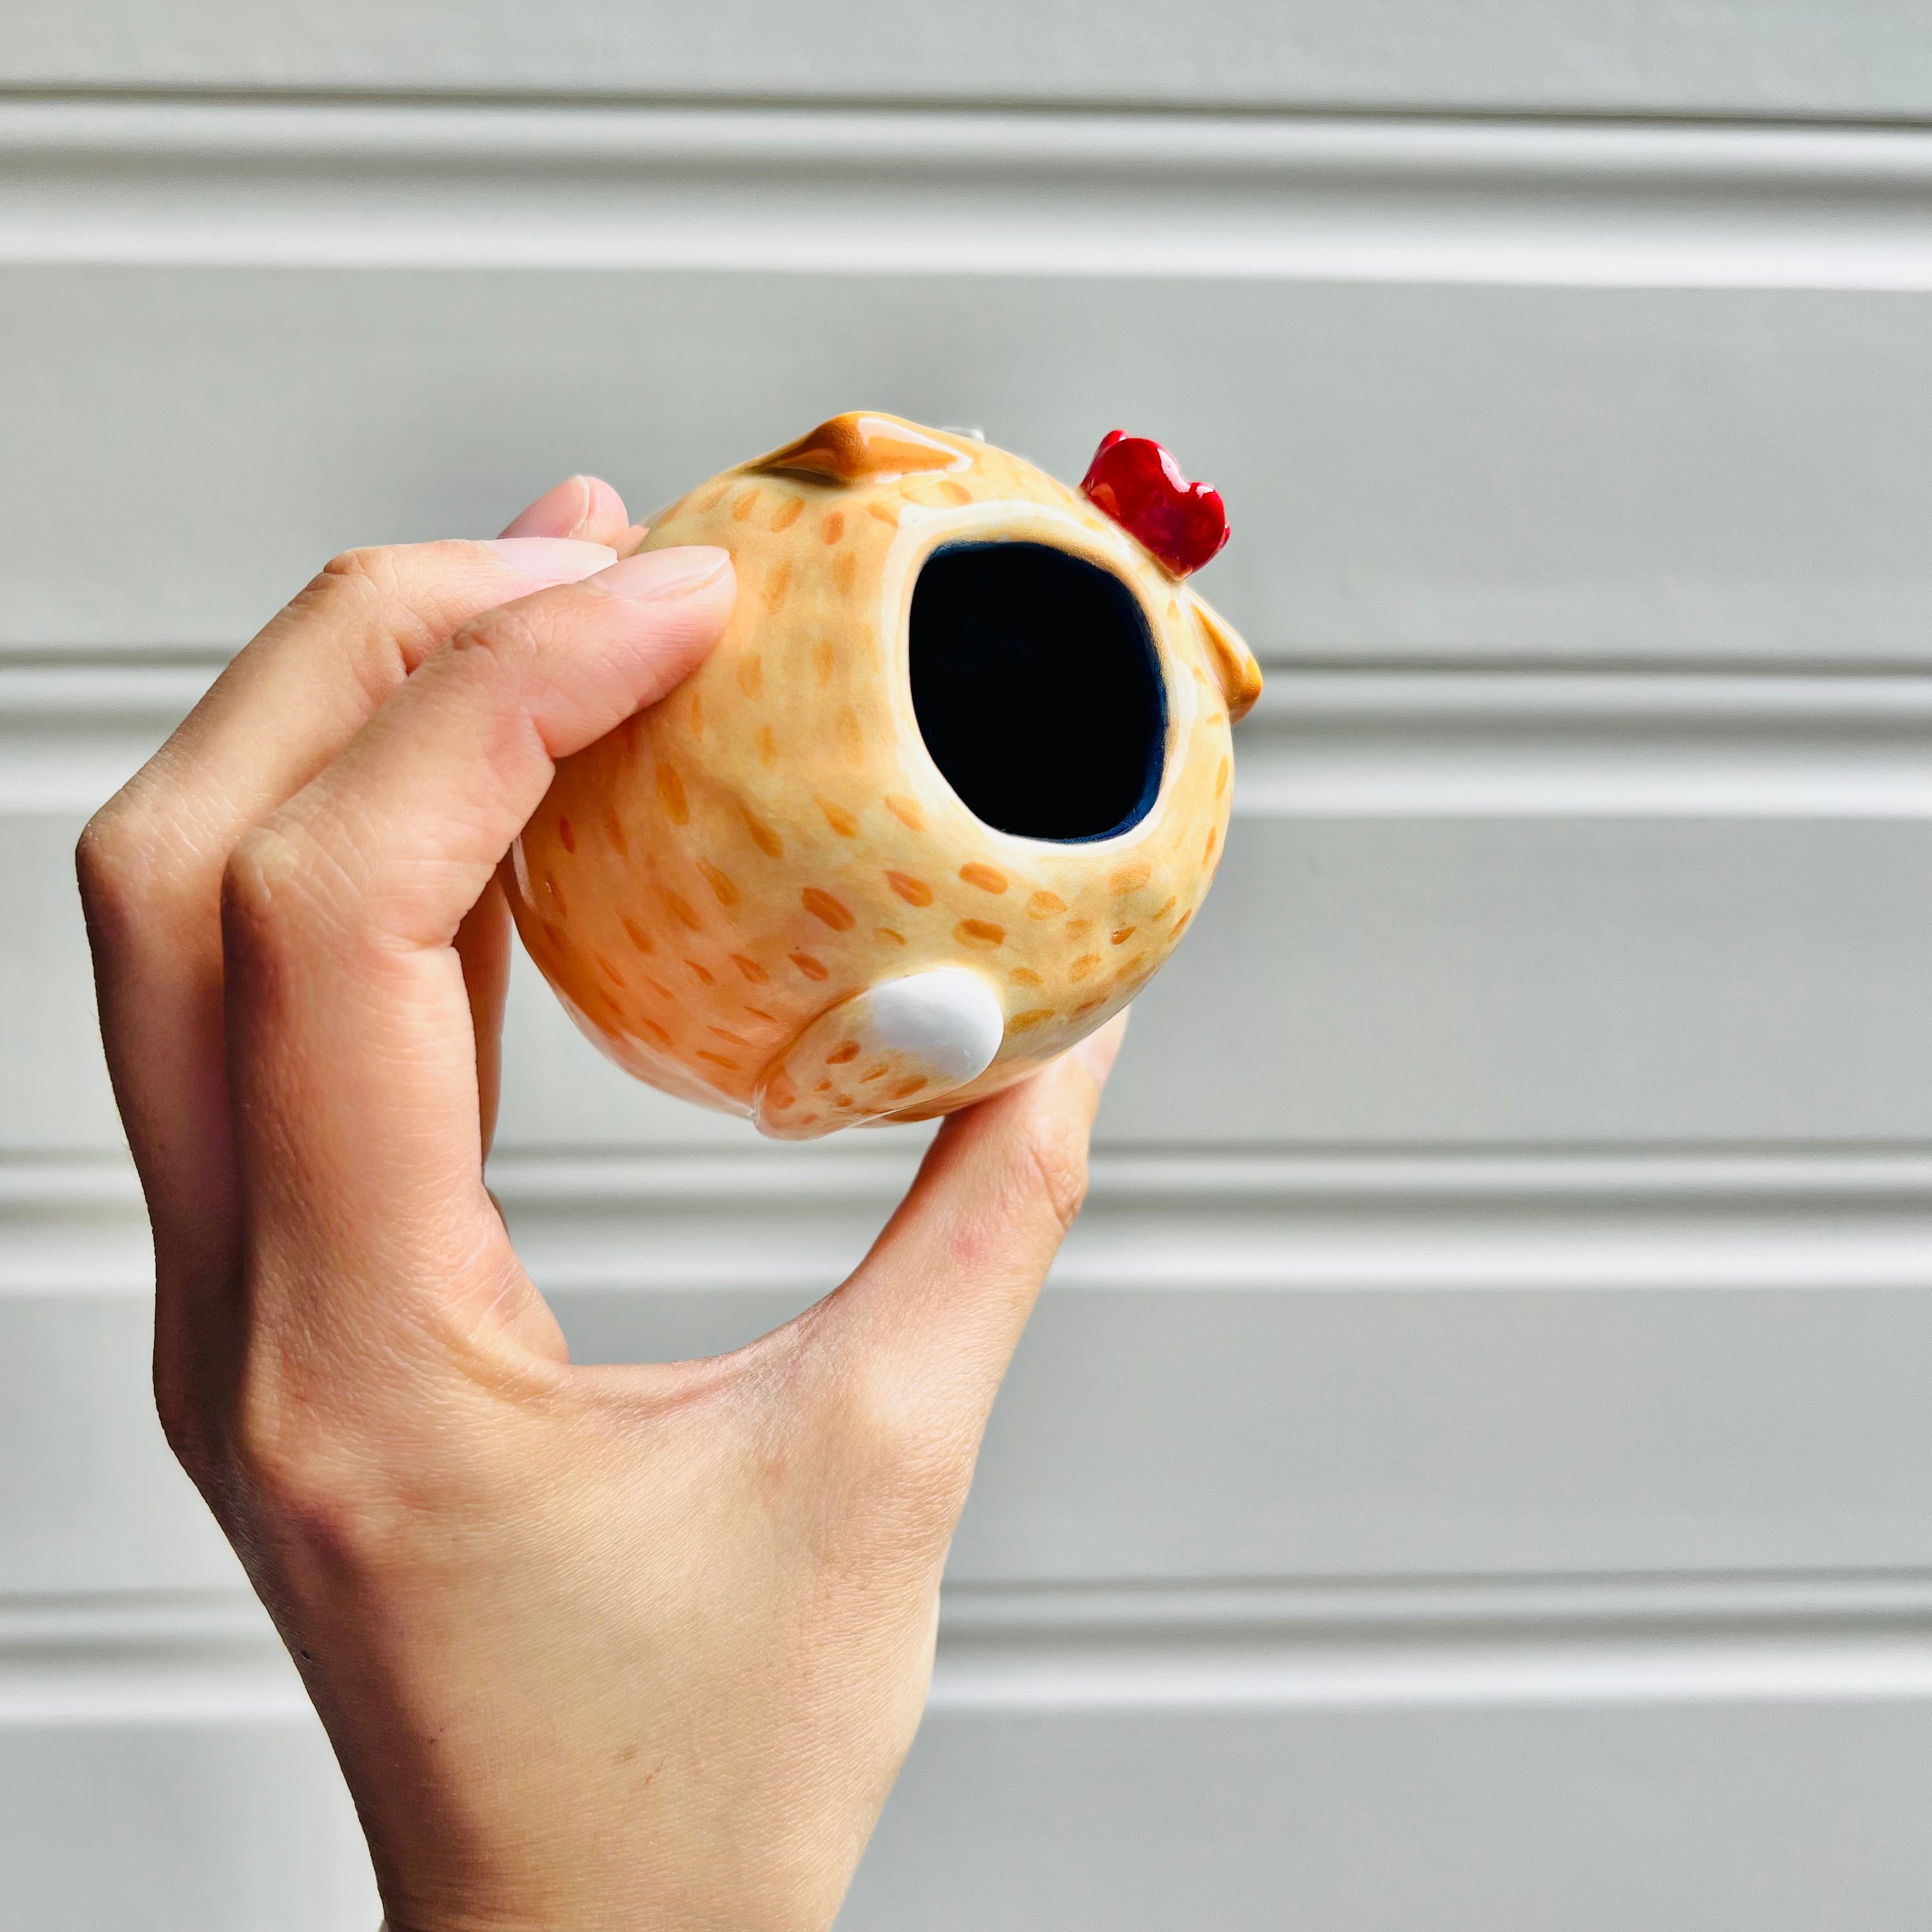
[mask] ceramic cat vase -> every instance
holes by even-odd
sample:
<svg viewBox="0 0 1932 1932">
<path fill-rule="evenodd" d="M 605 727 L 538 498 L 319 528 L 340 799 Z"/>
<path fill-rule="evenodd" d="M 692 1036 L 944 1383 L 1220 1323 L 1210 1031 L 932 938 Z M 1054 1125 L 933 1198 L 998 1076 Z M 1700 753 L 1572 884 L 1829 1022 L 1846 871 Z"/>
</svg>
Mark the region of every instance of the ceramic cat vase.
<svg viewBox="0 0 1932 1932">
<path fill-rule="evenodd" d="M 1245 644 L 1185 582 L 1226 538 L 1221 500 L 1148 440 L 1109 435 L 1078 490 L 971 436 L 863 412 L 848 414 L 703 484 L 652 520 L 646 548 L 716 544 L 734 557 L 737 602 L 722 641 L 672 696 L 560 766 L 551 789 L 506 861 L 506 880 L 522 940 L 583 1030 L 621 1066 L 659 1089 L 748 1117 L 774 1138 L 812 1139 L 854 1124 L 921 1119 L 952 1111 L 1020 1079 L 1102 1023 L 1144 986 L 1179 940 L 1210 884 L 1225 837 L 1232 786 L 1230 724 L 1256 701 L 1261 676 Z"/>
</svg>

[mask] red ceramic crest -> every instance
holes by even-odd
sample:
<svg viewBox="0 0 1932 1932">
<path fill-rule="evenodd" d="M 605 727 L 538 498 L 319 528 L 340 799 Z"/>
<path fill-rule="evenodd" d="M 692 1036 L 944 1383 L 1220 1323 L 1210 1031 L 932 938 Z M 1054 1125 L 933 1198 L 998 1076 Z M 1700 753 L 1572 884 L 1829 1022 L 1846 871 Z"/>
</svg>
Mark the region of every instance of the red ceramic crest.
<svg viewBox="0 0 1932 1932">
<path fill-rule="evenodd" d="M 1133 536 L 1174 574 L 1182 577 L 1205 565 L 1226 542 L 1229 532 L 1223 502 L 1218 491 L 1204 483 L 1188 482 L 1169 453 L 1157 442 L 1112 430 L 1100 443 L 1081 487 L 1090 501 Z"/>
</svg>

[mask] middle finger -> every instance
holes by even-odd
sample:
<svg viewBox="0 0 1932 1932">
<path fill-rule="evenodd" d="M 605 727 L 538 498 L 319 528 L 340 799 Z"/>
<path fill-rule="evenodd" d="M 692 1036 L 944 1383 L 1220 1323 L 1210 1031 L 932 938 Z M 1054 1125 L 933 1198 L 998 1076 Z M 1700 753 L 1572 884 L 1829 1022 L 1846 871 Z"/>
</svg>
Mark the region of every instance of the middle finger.
<svg viewBox="0 0 1932 1932">
<path fill-rule="evenodd" d="M 426 653 L 481 610 L 599 567 L 613 553 L 599 544 L 522 538 L 496 546 L 452 542 L 352 554 L 322 574 L 237 658 L 156 758 L 99 814 L 83 842 L 81 867 L 96 952 L 101 1024 L 117 1092 L 148 1199 L 156 1246 L 161 1354 L 194 1311 L 182 1304 L 212 1292 L 232 1271 L 236 1197 L 222 1036 L 219 883 L 228 855 L 242 836 L 324 767 Z"/>
</svg>

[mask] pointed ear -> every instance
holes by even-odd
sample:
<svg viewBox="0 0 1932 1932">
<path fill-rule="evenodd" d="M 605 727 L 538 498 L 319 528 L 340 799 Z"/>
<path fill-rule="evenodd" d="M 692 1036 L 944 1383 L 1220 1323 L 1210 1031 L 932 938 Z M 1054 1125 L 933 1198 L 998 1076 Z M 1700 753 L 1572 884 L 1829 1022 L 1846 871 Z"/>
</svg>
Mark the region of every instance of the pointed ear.
<svg viewBox="0 0 1932 1932">
<path fill-rule="evenodd" d="M 1209 658 L 1227 705 L 1231 722 L 1238 722 L 1252 709 L 1262 688 L 1262 675 L 1257 662 L 1243 639 L 1229 623 L 1191 590 L 1188 593 L 1208 646 Z"/>
<path fill-rule="evenodd" d="M 937 470 L 959 470 L 971 466 L 970 454 L 904 419 L 856 411 L 833 417 L 792 442 L 746 466 L 751 470 L 792 473 L 822 482 L 848 483 L 886 476 Z"/>
</svg>

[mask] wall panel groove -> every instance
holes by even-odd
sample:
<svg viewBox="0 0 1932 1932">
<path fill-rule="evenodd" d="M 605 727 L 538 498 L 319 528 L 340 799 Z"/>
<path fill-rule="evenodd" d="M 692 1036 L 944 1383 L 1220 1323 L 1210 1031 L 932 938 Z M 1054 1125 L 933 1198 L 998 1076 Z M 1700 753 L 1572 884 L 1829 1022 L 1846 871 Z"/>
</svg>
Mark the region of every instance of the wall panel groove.
<svg viewBox="0 0 1932 1932">
<path fill-rule="evenodd" d="M 1578 286 L 1924 290 L 1932 286 L 1932 132 L 1822 129 L 828 110 L 0 100 L 0 262 L 632 269 L 1429 281 Z"/>
<path fill-rule="evenodd" d="M 1732 1289 L 1762 1293 L 1932 1288 L 1932 1156 L 1922 1152 L 1742 1153 L 1677 1157 L 1639 1150 L 1542 1160 L 1512 1150 L 1438 1154 L 1152 1154 L 1102 1149 L 1084 1219 L 1054 1273 L 1057 1290 L 1110 1294 L 1460 1292 L 1530 1288 L 1624 1294 Z M 842 1153 L 820 1160 L 562 1152 L 500 1158 L 492 1180 L 539 1283 L 588 1300 L 656 1291 L 752 1299 L 752 1320 L 774 1294 L 821 1293 L 855 1263 L 910 1178 L 914 1151 L 888 1154 Z M 0 1296 L 146 1298 L 150 1279 L 146 1232 L 130 1173 L 106 1162 L 41 1157 L 0 1162 Z"/>
<path fill-rule="evenodd" d="M 1554 670 L 1482 669 L 1478 653 L 1430 670 L 1309 667 L 1265 639 L 1254 640 L 1271 674 L 1259 706 L 1240 730 L 1235 812 L 1243 817 L 1318 814 L 1856 818 L 1920 819 L 1932 813 L 1932 680 L 1888 673 Z M 104 663 L 100 653 L 43 646 L 0 655 L 0 813 L 86 812 L 111 794 L 192 706 L 220 668 L 220 654 L 128 650 Z"/>
<path fill-rule="evenodd" d="M 1725 0 L 1634 0 L 1611 10 L 1580 0 L 1472 0 L 1450 17 L 1424 0 L 1275 7 L 1262 0 L 1226 0 L 1179 32 L 1173 9 L 1154 0 L 1114 0 L 1101 32 L 1084 0 L 984 0 L 968 34 L 950 8 L 912 4 L 870 16 L 862 34 L 831 0 L 747 0 L 711 10 L 601 0 L 559 0 L 538 14 L 512 0 L 336 0 L 323 11 L 304 4 L 266 10 L 239 0 L 89 0 L 13 22 L 0 76 L 40 86 L 191 87 L 710 95 L 771 99 L 884 98 L 1252 106 L 1906 117 L 1932 112 L 1932 69 L 1912 0 L 1762 0 L 1746 9 Z"/>
</svg>

